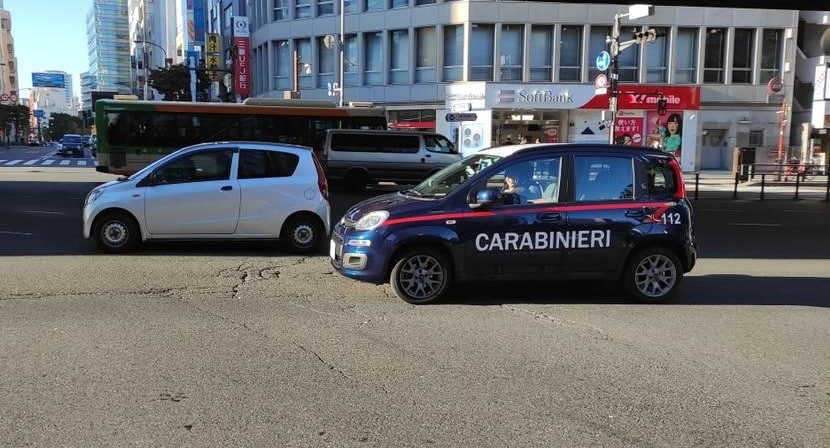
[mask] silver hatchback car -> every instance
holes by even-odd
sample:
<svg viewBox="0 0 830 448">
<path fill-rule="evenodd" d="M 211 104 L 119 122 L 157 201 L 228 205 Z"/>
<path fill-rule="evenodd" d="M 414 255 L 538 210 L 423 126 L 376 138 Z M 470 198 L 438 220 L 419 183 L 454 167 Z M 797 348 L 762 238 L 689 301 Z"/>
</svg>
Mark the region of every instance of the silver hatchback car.
<svg viewBox="0 0 830 448">
<path fill-rule="evenodd" d="M 131 176 L 96 186 L 87 196 L 83 208 L 84 237 L 93 240 L 99 250 L 111 253 L 128 252 L 141 241 L 154 240 L 278 240 L 296 253 L 314 252 L 328 236 L 330 229 L 330 212 L 328 185 L 321 166 L 309 147 L 261 142 L 216 142 L 195 145 L 180 149 L 149 165 Z"/>
</svg>

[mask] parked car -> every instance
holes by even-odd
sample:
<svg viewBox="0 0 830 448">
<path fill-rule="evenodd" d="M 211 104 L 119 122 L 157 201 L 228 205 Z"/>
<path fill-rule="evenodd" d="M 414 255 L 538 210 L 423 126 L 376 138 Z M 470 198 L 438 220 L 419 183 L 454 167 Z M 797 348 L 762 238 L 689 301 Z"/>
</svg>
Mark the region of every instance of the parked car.
<svg viewBox="0 0 830 448">
<path fill-rule="evenodd" d="M 333 181 L 341 181 L 346 188 L 354 190 L 364 189 L 368 184 L 380 182 L 418 183 L 446 166 L 455 162 L 462 158 L 451 141 L 445 136 L 432 132 L 380 130 L 337 129 L 327 131 L 323 140 L 316 149 L 329 179 Z"/>
<path fill-rule="evenodd" d="M 328 185 L 321 166 L 309 147 L 261 142 L 214 142 L 185 147 L 162 158 L 129 177 L 109 182 L 91 190 L 85 201 L 83 211 L 83 236 L 93 240 L 99 250 L 112 253 L 127 252 L 144 240 L 278 240 L 296 253 L 311 253 L 327 238 L 330 228 L 330 211 Z"/>
<path fill-rule="evenodd" d="M 73 156 L 74 157 L 80 158 L 84 156 L 83 139 L 81 135 L 75 134 L 64 134 L 59 141 L 58 150 L 58 154 L 65 157 Z"/>
<path fill-rule="evenodd" d="M 450 166 L 411 189 L 367 199 L 351 207 L 334 227 L 330 244 L 330 260 L 337 271 L 347 277 L 366 282 L 389 283 L 400 298 L 414 304 L 430 303 L 443 297 L 453 283 L 519 280 L 590 279 L 618 279 L 628 294 L 636 300 L 652 303 L 668 300 L 677 292 L 684 274 L 692 269 L 698 259 L 692 205 L 688 201 L 679 164 L 671 154 L 652 149 L 596 144 L 526 144 L 484 149 Z"/>
</svg>

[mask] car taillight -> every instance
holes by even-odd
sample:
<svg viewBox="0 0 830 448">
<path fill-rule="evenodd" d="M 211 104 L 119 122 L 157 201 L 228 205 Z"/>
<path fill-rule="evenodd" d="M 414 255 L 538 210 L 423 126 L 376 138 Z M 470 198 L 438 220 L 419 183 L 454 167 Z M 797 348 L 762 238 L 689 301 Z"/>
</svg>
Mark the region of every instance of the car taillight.
<svg viewBox="0 0 830 448">
<path fill-rule="evenodd" d="M 672 157 L 669 162 L 669 165 L 672 169 L 675 175 L 676 180 L 677 184 L 677 188 L 675 192 L 675 197 L 679 199 L 686 198 L 686 194 L 685 183 L 682 175 L 682 171 L 678 162 L 676 158 Z"/>
<path fill-rule="evenodd" d="M 327 200 L 329 199 L 329 192 L 327 180 L 324 171 L 320 162 L 314 153 L 312 153 L 312 159 L 313 159 L 318 178 L 318 187 L 322 196 Z"/>
</svg>

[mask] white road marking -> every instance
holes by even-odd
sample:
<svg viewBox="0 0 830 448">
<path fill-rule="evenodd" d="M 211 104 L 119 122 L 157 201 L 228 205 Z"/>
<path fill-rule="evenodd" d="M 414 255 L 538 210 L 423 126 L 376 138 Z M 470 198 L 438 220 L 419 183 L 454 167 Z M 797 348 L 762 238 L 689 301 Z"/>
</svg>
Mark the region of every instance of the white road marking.
<svg viewBox="0 0 830 448">
<path fill-rule="evenodd" d="M 38 162 L 40 160 L 36 159 L 32 159 L 32 160 L 27 161 L 22 164 L 24 165 L 32 165 Z"/>
<path fill-rule="evenodd" d="M 52 159 L 48 159 L 43 162 L 43 165 L 51 165 L 57 160 Z"/>
<path fill-rule="evenodd" d="M 6 162 L 8 160 L 6 159 L 0 159 L 0 163 Z"/>
<path fill-rule="evenodd" d="M 78 166 L 86 166 L 87 162 L 84 160 L 78 161 Z"/>
<path fill-rule="evenodd" d="M 23 161 L 22 159 L 17 159 L 19 160 L 12 160 L 4 164 L 8 166 L 15 165 Z"/>
<path fill-rule="evenodd" d="M 730 225 L 737 226 L 748 226 L 767 227 L 781 227 L 782 225 L 783 224 L 775 223 L 730 223 Z"/>
<path fill-rule="evenodd" d="M 70 164 L 72 162 L 69 160 L 64 160 L 60 162 L 61 167 L 62 166 L 66 166 Z"/>
<path fill-rule="evenodd" d="M 52 211 L 31 210 L 19 210 L 19 212 L 24 213 L 32 213 L 49 214 L 62 215 L 66 214 L 64 212 Z"/>
<path fill-rule="evenodd" d="M 16 235 L 21 236 L 33 236 L 34 234 L 32 233 L 24 232 L 6 231 L 0 230 L 0 234 Z"/>
</svg>

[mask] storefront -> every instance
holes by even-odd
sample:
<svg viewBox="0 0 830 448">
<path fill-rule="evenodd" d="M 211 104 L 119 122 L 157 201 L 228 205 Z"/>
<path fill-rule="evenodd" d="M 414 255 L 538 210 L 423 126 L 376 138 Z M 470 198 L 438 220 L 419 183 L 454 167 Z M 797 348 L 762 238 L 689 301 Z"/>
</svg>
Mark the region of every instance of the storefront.
<svg viewBox="0 0 830 448">
<path fill-rule="evenodd" d="M 445 109 L 436 111 L 436 130 L 454 139 L 464 155 L 489 147 L 512 143 L 536 142 L 608 143 L 609 139 L 608 107 L 608 95 L 596 95 L 594 86 L 579 84 L 515 84 L 473 82 L 447 85 Z M 657 147 L 677 154 L 685 171 L 693 170 L 695 165 L 696 139 L 682 139 L 683 129 L 696 135 L 700 95 L 698 86 L 656 85 L 620 85 L 619 108 L 615 129 L 615 139 L 621 143 Z M 658 100 L 662 97 L 667 107 L 662 114 L 657 111 Z M 461 115 L 474 121 L 455 121 L 449 120 Z"/>
</svg>

